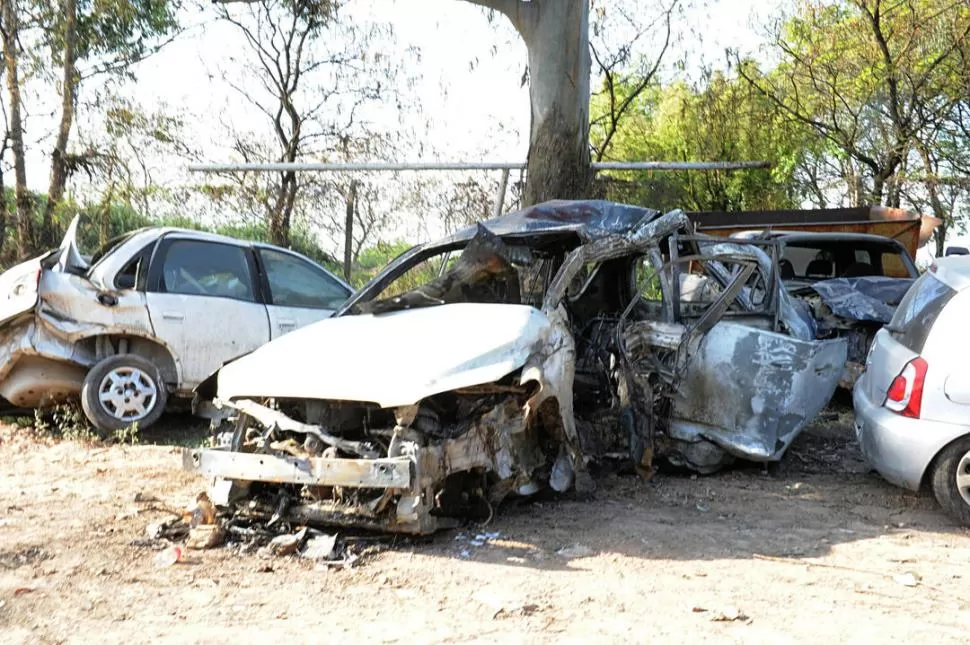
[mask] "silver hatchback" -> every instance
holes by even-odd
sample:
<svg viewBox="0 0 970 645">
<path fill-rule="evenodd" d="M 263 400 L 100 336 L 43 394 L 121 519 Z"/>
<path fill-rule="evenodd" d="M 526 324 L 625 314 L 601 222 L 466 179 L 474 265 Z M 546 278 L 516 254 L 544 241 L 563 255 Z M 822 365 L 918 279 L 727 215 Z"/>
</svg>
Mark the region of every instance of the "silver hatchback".
<svg viewBox="0 0 970 645">
<path fill-rule="evenodd" d="M 931 488 L 942 507 L 965 524 L 970 525 L 970 335 L 967 328 L 970 314 L 970 259 L 954 257 L 937 260 L 930 270 L 917 280 L 900 303 L 890 324 L 877 333 L 867 358 L 864 373 L 854 388 L 855 430 L 866 460 L 890 482 L 909 489 Z"/>
</svg>

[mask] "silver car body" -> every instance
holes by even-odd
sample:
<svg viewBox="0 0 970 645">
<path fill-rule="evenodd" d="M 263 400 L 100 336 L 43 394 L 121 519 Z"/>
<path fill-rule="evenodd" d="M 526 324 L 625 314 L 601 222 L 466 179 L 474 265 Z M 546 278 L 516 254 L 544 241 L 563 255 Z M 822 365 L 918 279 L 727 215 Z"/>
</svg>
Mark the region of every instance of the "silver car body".
<svg viewBox="0 0 970 645">
<path fill-rule="evenodd" d="M 0 395 L 14 408 L 38 408 L 78 395 L 87 370 L 106 356 L 121 353 L 139 354 L 159 367 L 167 388 L 175 395 L 189 396 L 199 382 L 220 365 L 290 331 L 329 316 L 352 291 L 350 286 L 306 257 L 285 249 L 196 231 L 168 228 L 151 228 L 133 232 L 89 266 L 77 250 L 75 218 L 60 248 L 17 265 L 0 275 L 0 323 Z M 153 286 L 157 264 L 165 262 L 167 250 L 181 243 L 189 243 L 192 251 L 229 249 L 236 257 L 247 258 L 249 285 L 228 281 L 224 290 L 180 294 Z M 332 287 L 335 299 L 332 307 L 281 306 L 273 301 L 258 264 L 263 253 L 271 253 L 279 262 L 292 262 L 293 270 L 311 272 Z"/>
<path fill-rule="evenodd" d="M 892 322 L 878 332 L 866 361 L 865 369 L 853 392 L 856 432 L 864 457 L 887 480 L 902 487 L 918 491 L 934 458 L 952 441 L 970 433 L 970 343 L 967 333 L 967 322 L 970 318 L 970 262 L 964 258 L 939 259 L 914 285 L 899 306 Z M 928 365 L 924 382 L 920 419 L 899 415 L 885 406 L 890 385 L 908 363 L 920 355 Z"/>
</svg>

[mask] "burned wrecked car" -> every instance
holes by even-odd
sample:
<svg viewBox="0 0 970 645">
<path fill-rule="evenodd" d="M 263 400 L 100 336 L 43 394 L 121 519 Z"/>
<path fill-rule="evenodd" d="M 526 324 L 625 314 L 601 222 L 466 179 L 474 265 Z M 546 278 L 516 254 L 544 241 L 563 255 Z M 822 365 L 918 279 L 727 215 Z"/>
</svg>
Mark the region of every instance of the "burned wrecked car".
<svg viewBox="0 0 970 645">
<path fill-rule="evenodd" d="M 657 457 L 707 474 L 736 459 L 778 461 L 797 434 L 831 398 L 847 355 L 844 339 L 818 340 L 813 318 L 786 292 L 776 272 L 777 248 L 772 241 L 747 244 L 694 235 L 686 215 L 598 201 L 542 203 L 407 251 L 347 302 L 334 318 L 298 330 L 224 366 L 198 388 L 199 397 L 213 400 L 234 427 L 226 446 L 184 451 L 185 468 L 217 479 L 218 501 L 240 516 L 420 533 L 450 526 L 473 509 L 491 508 L 508 495 L 529 495 L 543 489 L 589 491 L 591 462 L 620 452 L 648 476 Z"/>
<path fill-rule="evenodd" d="M 89 259 L 80 254 L 76 239 L 79 219 L 74 218 L 59 248 L 10 268 L 0 276 L 0 364 L 0 412 L 45 407 L 78 396 L 88 420 L 100 430 L 113 431 L 137 423 L 144 429 L 159 418 L 170 399 L 191 400 L 194 388 L 218 366 L 300 326 L 328 317 L 351 295 L 350 287 L 310 259 L 285 249 L 196 231 L 155 227 L 132 231 L 112 240 Z"/>
<path fill-rule="evenodd" d="M 779 275 L 790 293 L 810 307 L 817 324 L 819 338 L 844 338 L 848 344 L 848 355 L 840 386 L 850 389 L 862 372 L 866 356 L 876 333 L 891 320 L 897 306 L 920 273 L 905 247 L 897 240 L 873 234 L 772 231 L 739 236 L 745 239 L 775 240 L 779 246 Z"/>
</svg>

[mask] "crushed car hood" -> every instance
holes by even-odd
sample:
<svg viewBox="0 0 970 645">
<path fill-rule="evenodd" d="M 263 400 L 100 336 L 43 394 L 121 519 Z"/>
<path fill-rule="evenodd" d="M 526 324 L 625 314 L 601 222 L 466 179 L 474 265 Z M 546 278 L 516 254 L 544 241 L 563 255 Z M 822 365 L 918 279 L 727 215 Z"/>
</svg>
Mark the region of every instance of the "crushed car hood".
<svg viewBox="0 0 970 645">
<path fill-rule="evenodd" d="M 224 366 L 217 374 L 217 399 L 228 400 L 247 397 L 324 399 L 375 403 L 383 407 L 410 405 L 437 393 L 495 381 L 523 366 L 551 324 L 548 318 L 535 308 L 522 305 L 457 303 L 376 315 L 369 314 L 328 319 L 291 332 Z"/>
<path fill-rule="evenodd" d="M 891 321 L 896 307 L 915 280 L 907 278 L 895 278 L 879 276 L 850 278 L 836 278 L 815 283 L 810 287 L 820 295 L 823 301 L 835 315 L 852 320 L 874 322 L 887 324 Z"/>
</svg>

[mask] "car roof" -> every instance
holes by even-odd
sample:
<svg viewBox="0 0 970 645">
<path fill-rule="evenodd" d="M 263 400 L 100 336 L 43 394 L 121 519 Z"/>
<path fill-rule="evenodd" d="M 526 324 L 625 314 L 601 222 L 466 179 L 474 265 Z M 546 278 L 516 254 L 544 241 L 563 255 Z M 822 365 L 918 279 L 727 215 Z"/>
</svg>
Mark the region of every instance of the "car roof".
<svg viewBox="0 0 970 645">
<path fill-rule="evenodd" d="M 176 235 L 190 237 L 203 241 L 220 242 L 243 246 L 251 246 L 257 243 L 250 240 L 244 240 L 220 234 L 192 229 L 173 227 L 150 227 L 143 230 L 147 233 L 146 237 L 151 238 L 158 238 L 170 235 Z"/>
<path fill-rule="evenodd" d="M 970 256 L 950 256 L 936 259 L 928 270 L 934 277 L 956 291 L 962 291 L 970 286 Z"/>
<path fill-rule="evenodd" d="M 574 233 L 586 242 L 606 237 L 629 233 L 639 222 L 657 217 L 661 212 L 644 207 L 601 200 L 550 200 L 464 228 L 445 238 L 429 243 L 425 247 L 447 246 L 456 242 L 472 240 L 478 232 L 478 227 L 483 226 L 490 232 L 501 237 L 516 235 Z"/>
</svg>

